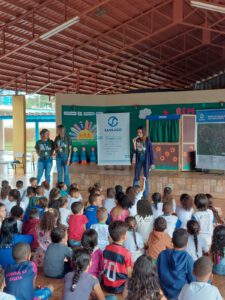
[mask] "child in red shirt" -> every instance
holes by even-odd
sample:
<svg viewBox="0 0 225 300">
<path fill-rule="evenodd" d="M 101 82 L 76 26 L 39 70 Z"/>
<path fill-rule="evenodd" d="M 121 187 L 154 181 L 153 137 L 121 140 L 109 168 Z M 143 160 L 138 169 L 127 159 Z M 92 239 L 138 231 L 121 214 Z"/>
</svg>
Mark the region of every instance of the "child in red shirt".
<svg viewBox="0 0 225 300">
<path fill-rule="evenodd" d="M 80 202 L 74 202 L 71 206 L 71 208 L 73 215 L 70 215 L 69 222 L 69 245 L 72 247 L 81 245 L 81 241 L 82 237 L 83 234 L 86 229 L 86 225 L 88 222 L 87 216 L 83 215 L 84 209 L 84 207 L 82 203 Z"/>
<path fill-rule="evenodd" d="M 39 217 L 39 212 L 37 208 L 33 208 L 29 210 L 28 216 L 28 220 L 23 223 L 22 230 L 22 234 L 29 234 L 33 236 L 33 241 L 31 245 L 31 250 L 34 251 L 39 247 L 39 244 L 37 234 L 37 228 L 40 222 Z"/>
<path fill-rule="evenodd" d="M 112 240 L 111 244 L 107 246 L 103 252 L 103 258 L 104 262 L 103 275 L 102 280 L 103 288 L 107 293 L 114 294 L 118 294 L 122 293 L 126 283 L 127 279 L 131 276 L 132 268 L 132 264 L 131 253 L 122 245 L 126 239 L 127 231 L 128 227 L 124 222 L 120 221 L 113 221 L 109 226 L 109 234 Z"/>
</svg>

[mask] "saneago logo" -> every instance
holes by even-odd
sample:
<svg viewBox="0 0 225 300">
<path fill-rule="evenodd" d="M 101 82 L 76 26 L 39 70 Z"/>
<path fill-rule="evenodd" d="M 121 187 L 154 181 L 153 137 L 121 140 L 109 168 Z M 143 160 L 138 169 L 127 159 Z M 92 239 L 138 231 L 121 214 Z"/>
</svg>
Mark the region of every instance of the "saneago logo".
<svg viewBox="0 0 225 300">
<path fill-rule="evenodd" d="M 108 125 L 113 128 L 117 126 L 118 124 L 118 118 L 114 116 L 112 116 L 108 118 Z"/>
</svg>

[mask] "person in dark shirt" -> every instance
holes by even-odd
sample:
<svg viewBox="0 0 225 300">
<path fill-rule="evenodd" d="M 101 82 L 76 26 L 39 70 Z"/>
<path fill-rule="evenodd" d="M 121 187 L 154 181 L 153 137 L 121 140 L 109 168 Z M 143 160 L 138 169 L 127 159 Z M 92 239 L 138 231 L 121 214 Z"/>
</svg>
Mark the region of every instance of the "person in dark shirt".
<svg viewBox="0 0 225 300">
<path fill-rule="evenodd" d="M 57 135 L 54 142 L 56 153 L 56 162 L 58 177 L 58 183 L 61 182 L 65 182 L 68 188 L 70 184 L 69 171 L 69 166 L 71 158 L 72 149 L 72 145 L 70 137 L 66 134 L 65 129 L 65 128 L 62 124 L 57 126 Z M 64 174 L 64 179 L 63 176 L 63 172 Z"/>
<path fill-rule="evenodd" d="M 154 156 L 152 144 L 150 140 L 146 135 L 144 130 L 143 127 L 139 127 L 137 131 L 137 135 L 138 136 L 133 139 L 133 145 L 136 156 L 135 173 L 134 180 L 133 184 L 134 186 L 139 185 L 139 181 L 142 170 L 143 168 L 143 175 L 146 179 L 146 181 L 145 190 L 143 194 L 145 198 L 149 196 L 149 172 L 151 168 L 154 168 Z"/>
<path fill-rule="evenodd" d="M 50 174 L 52 167 L 53 163 L 53 159 L 52 157 L 54 150 L 54 143 L 49 137 L 49 130 L 47 129 L 42 129 L 40 133 L 40 135 L 41 139 L 37 141 L 35 146 L 36 152 L 39 157 L 37 167 L 38 170 L 37 179 L 39 185 L 44 172 L 45 174 L 45 179 L 49 184 L 50 182 Z"/>
<path fill-rule="evenodd" d="M 68 260 L 72 257 L 72 249 L 67 246 L 68 237 L 67 234 L 67 230 L 65 226 L 61 225 L 59 226 L 54 228 L 51 233 L 51 237 L 52 243 L 49 245 L 45 254 L 44 263 L 44 272 L 45 276 L 52 278 L 57 278 L 59 279 L 64 277 L 67 272 L 71 270 L 70 267 L 69 261 L 65 262 L 65 259 Z"/>
</svg>

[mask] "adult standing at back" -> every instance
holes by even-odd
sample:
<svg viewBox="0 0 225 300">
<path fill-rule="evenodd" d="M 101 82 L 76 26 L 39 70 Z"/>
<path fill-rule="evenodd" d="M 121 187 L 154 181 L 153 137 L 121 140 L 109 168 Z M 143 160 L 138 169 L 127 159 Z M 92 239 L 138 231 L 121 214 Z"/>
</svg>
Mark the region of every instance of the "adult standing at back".
<svg viewBox="0 0 225 300">
<path fill-rule="evenodd" d="M 57 171 L 58 177 L 58 182 L 64 182 L 68 188 L 70 184 L 69 171 L 69 163 L 70 165 L 72 147 L 70 138 L 66 133 L 65 127 L 62 125 L 58 125 L 57 128 L 57 135 L 55 139 L 56 160 Z"/>
<path fill-rule="evenodd" d="M 42 129 L 40 132 L 40 140 L 37 141 L 35 147 L 37 155 L 39 156 L 37 166 L 37 173 L 38 171 L 37 178 L 38 184 L 40 184 L 43 175 L 45 172 L 45 179 L 50 185 L 50 175 L 53 163 L 53 157 L 54 147 L 54 143 L 50 138 L 50 133 L 48 129 Z"/>
<path fill-rule="evenodd" d="M 145 188 L 143 195 L 147 199 L 149 195 L 149 179 L 150 169 L 154 167 L 154 156 L 152 144 L 149 138 L 147 137 L 143 127 L 139 127 L 137 130 L 137 135 L 138 136 L 133 139 L 133 145 L 136 156 L 135 173 L 134 180 L 133 184 L 134 186 L 139 185 L 139 181 L 141 174 L 143 168 L 143 174 L 146 179 Z"/>
</svg>

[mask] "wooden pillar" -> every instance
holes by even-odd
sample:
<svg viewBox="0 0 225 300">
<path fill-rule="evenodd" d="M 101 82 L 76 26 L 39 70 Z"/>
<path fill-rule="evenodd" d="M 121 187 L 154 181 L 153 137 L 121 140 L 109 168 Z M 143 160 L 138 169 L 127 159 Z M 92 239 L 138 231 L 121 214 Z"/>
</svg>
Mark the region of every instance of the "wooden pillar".
<svg viewBox="0 0 225 300">
<path fill-rule="evenodd" d="M 21 96 L 15 95 L 17 96 L 13 96 L 13 151 L 14 159 L 20 160 L 21 164 L 18 164 L 18 167 L 16 166 L 16 170 L 22 169 L 20 167 L 21 165 L 23 172 L 26 173 L 26 105 L 25 96 L 19 95 Z"/>
</svg>

